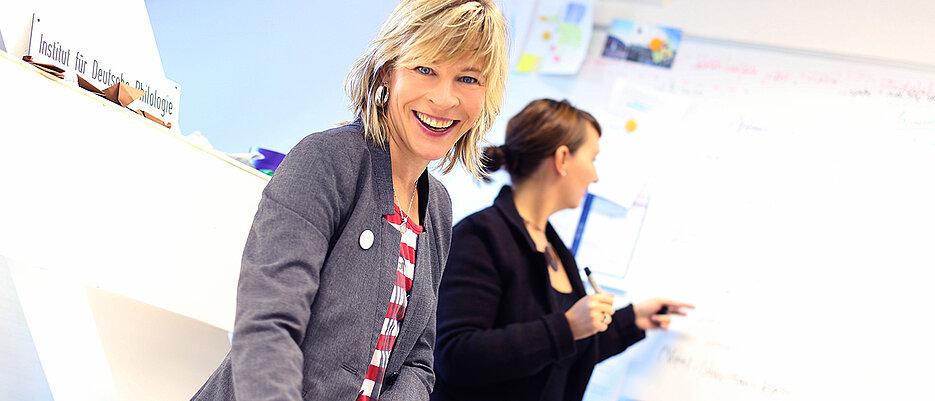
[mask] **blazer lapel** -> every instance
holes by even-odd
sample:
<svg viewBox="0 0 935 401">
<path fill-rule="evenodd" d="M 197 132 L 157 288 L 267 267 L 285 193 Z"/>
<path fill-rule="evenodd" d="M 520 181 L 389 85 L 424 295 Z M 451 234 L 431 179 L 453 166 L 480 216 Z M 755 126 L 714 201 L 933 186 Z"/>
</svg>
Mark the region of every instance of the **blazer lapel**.
<svg viewBox="0 0 935 401">
<path fill-rule="evenodd" d="M 439 256 L 432 251 L 437 248 L 430 208 L 426 207 L 422 222 L 423 232 L 418 235 L 416 249 L 416 262 L 413 274 L 413 282 L 403 322 L 387 367 L 388 374 L 399 370 L 406 357 L 420 336 L 431 315 L 435 313 L 436 295 L 434 289 L 434 276 L 436 260 Z M 426 192 L 424 198 L 431 197 Z M 431 191 L 431 184 L 427 192 Z"/>
<path fill-rule="evenodd" d="M 392 167 L 388 144 L 381 147 L 368 140 L 367 142 L 371 158 L 373 195 L 379 214 L 375 244 L 380 248 L 377 249 L 379 257 L 372 261 L 372 274 L 367 274 L 367 279 L 371 280 L 373 313 L 373 318 L 370 324 L 371 344 L 372 348 L 376 347 L 385 318 L 396 279 L 396 270 L 399 257 L 399 245 L 401 241 L 401 233 L 386 221 L 382 216 L 395 214 L 395 210 L 393 198 Z"/>
<path fill-rule="evenodd" d="M 549 314 L 557 309 L 557 301 L 552 294 L 551 287 L 546 269 L 546 262 L 544 253 L 538 251 L 523 221 L 516 208 L 511 187 L 504 185 L 494 202 L 494 206 L 500 211 L 517 240 L 518 245 L 523 249 L 523 244 L 531 257 L 524 266 L 527 270 L 532 288 L 537 288 L 534 294 L 538 297 Z M 551 227 L 547 223 L 547 231 Z"/>
<path fill-rule="evenodd" d="M 369 275 L 374 282 L 372 286 L 375 290 L 373 317 L 371 324 L 371 344 L 373 349 L 376 345 L 383 326 L 396 280 L 396 272 L 399 259 L 399 246 L 402 234 L 380 216 L 380 246 L 379 253 L 381 257 L 374 261 L 374 274 Z"/>
</svg>

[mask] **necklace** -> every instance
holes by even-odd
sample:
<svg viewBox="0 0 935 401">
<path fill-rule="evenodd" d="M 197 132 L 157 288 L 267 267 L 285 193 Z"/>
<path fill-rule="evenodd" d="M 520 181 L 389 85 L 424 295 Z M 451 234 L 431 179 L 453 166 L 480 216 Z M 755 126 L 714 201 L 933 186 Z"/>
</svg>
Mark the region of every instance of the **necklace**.
<svg viewBox="0 0 935 401">
<path fill-rule="evenodd" d="M 406 212 L 406 215 L 402 217 L 401 221 L 400 232 L 405 233 L 407 226 L 407 221 L 409 220 L 409 216 L 411 212 L 411 209 L 416 192 L 417 186 L 417 179 L 413 184 L 413 191 L 410 198 L 410 202 Z M 394 189 L 394 199 L 398 205 L 399 203 L 398 199 L 396 195 L 396 191 Z"/>
<path fill-rule="evenodd" d="M 524 223 L 531 227 L 537 231 L 545 233 L 545 229 L 543 228 L 541 228 L 535 225 L 530 221 L 520 216 L 523 219 Z"/>
<path fill-rule="evenodd" d="M 550 243 L 547 242 L 547 245 L 545 249 L 545 257 L 547 264 L 552 271 L 556 272 L 558 271 L 559 263 L 556 255 Z"/>
<path fill-rule="evenodd" d="M 545 259 L 547 264 L 551 270 L 557 272 L 559 266 L 558 261 L 555 254 L 550 242 L 546 241 L 546 246 L 544 250 Z M 531 221 L 527 220 L 521 216 L 525 224 L 539 232 L 545 233 L 545 228 L 540 228 L 533 224 Z"/>
</svg>

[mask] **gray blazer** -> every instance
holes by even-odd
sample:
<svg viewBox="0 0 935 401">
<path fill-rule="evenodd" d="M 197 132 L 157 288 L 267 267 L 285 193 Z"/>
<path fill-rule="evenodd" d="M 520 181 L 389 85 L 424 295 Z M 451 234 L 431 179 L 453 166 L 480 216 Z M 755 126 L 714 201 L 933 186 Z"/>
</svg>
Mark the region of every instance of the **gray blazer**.
<svg viewBox="0 0 935 401">
<path fill-rule="evenodd" d="M 307 136 L 288 154 L 265 189 L 245 247 L 238 286 L 236 316 L 231 351 L 192 400 L 355 400 L 365 377 L 386 314 L 395 278 L 401 234 L 382 218 L 395 212 L 389 151 L 364 139 L 360 122 Z M 381 400 L 427 400 L 434 386 L 433 357 L 437 295 L 450 244 L 451 226 L 451 198 L 442 184 L 425 171 L 418 182 L 421 215 L 424 232 L 418 236 L 413 284 L 405 317 L 387 367 Z M 360 236 L 367 230 L 373 233 L 373 245 L 366 249 Z"/>
</svg>

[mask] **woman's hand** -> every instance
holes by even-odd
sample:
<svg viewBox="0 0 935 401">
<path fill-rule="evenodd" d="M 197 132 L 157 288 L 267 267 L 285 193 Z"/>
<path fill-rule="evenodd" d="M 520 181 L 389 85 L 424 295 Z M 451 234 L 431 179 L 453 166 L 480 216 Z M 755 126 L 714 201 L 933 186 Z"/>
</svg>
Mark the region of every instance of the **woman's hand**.
<svg viewBox="0 0 935 401">
<path fill-rule="evenodd" d="M 613 306 L 613 295 L 605 293 L 597 293 L 580 298 L 565 314 L 570 326 L 575 340 L 582 339 L 606 330 L 611 322 L 614 311 Z"/>
<path fill-rule="evenodd" d="M 659 328 L 663 329 L 667 329 L 671 321 L 671 314 L 685 315 L 685 309 L 694 309 L 693 305 L 661 298 L 654 298 L 641 303 L 634 306 L 635 322 L 638 327 L 643 330 L 655 329 Z"/>
</svg>

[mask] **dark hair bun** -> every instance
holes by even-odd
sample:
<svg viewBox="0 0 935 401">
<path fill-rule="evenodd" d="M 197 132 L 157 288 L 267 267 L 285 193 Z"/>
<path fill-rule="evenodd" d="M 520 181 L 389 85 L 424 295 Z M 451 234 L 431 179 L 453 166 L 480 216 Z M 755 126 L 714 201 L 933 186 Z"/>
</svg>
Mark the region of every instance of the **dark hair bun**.
<svg viewBox="0 0 935 401">
<path fill-rule="evenodd" d="M 485 173 L 493 172 L 498 170 L 506 164 L 507 160 L 507 155 L 503 148 L 499 146 L 489 146 L 484 148 L 482 160 L 482 167 Z M 489 177 L 485 177 L 484 181 L 490 182 Z"/>
</svg>

